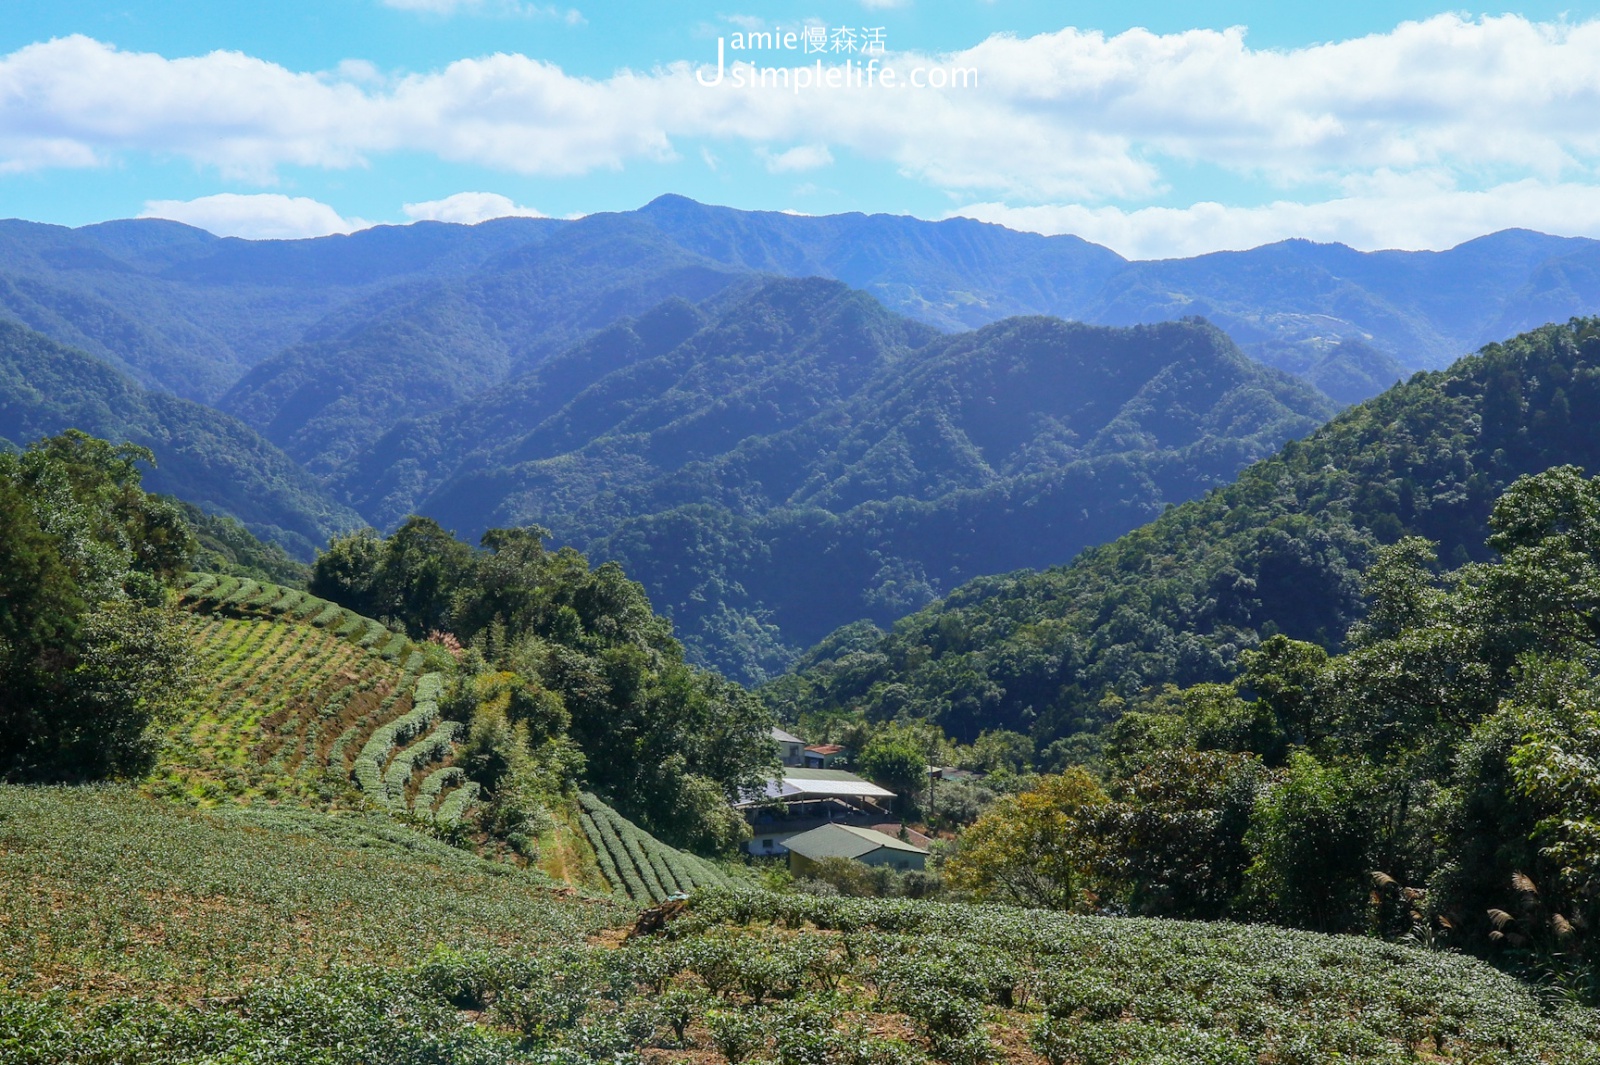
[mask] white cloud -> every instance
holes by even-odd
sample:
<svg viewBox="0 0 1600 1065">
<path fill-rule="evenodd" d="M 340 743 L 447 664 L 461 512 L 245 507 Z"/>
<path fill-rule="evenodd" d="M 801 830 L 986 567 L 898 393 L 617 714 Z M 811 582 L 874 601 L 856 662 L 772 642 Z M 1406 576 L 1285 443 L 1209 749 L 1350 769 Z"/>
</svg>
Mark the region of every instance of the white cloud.
<svg viewBox="0 0 1600 1065">
<path fill-rule="evenodd" d="M 1442 174 L 1461 205 L 1476 187 L 1516 188 L 1523 180 L 1574 188 L 1600 170 L 1600 21 L 1536 23 L 1517 16 L 1476 19 L 1442 15 L 1372 36 L 1293 50 L 1251 49 L 1242 30 L 1104 34 L 1072 29 L 1025 38 L 998 35 L 960 53 L 935 57 L 898 53 L 885 58 L 904 74 L 917 65 L 965 66 L 980 72 L 977 88 L 930 90 L 869 88 L 801 91 L 701 87 L 694 76 L 705 59 L 597 78 L 574 77 L 553 64 L 510 53 L 464 59 L 434 71 L 383 76 L 365 66 L 302 73 L 232 51 L 182 59 L 122 51 L 80 35 L 31 45 L 0 59 L 0 171 L 103 165 L 129 152 L 184 159 L 268 186 L 282 167 L 352 168 L 401 151 L 523 175 L 566 176 L 678 158 L 678 143 L 806 146 L 794 164 L 844 149 L 947 192 L 954 202 L 998 203 L 1005 210 L 1077 212 L 1086 220 L 1163 218 L 1138 205 L 1166 192 L 1175 163 L 1235 171 L 1292 205 L 1353 174 Z M 1396 201 L 1397 192 L 1366 190 L 1336 200 L 1351 210 Z M 1286 218 L 1289 207 L 1254 210 Z"/>
<path fill-rule="evenodd" d="M 506 196 L 485 192 L 460 192 L 440 200 L 405 204 L 402 211 L 410 220 L 431 220 L 467 224 L 473 224 L 490 219 L 515 216 L 524 217 L 546 217 L 543 213 L 533 208 L 519 205 Z"/>
<path fill-rule="evenodd" d="M 798 146 L 775 155 L 763 147 L 757 147 L 757 154 L 764 160 L 767 170 L 772 173 L 780 173 L 806 171 L 831 165 L 835 161 L 826 144 L 810 144 Z"/>
<path fill-rule="evenodd" d="M 561 21 L 569 25 L 582 25 L 587 21 L 577 9 L 520 2 L 516 0 L 380 0 L 383 5 L 394 9 L 446 16 L 465 11 L 540 18 Z"/>
<path fill-rule="evenodd" d="M 159 200 L 147 202 L 139 217 L 170 219 L 205 229 L 219 236 L 232 236 L 253 239 L 293 239 L 351 232 L 369 225 L 366 221 L 344 218 L 333 208 L 314 199 L 273 194 L 241 194 L 223 193 L 187 201 Z"/>
<path fill-rule="evenodd" d="M 1262 206 L 1239 207 L 1204 201 L 1185 208 L 1153 207 L 1125 210 L 1112 206 L 1089 207 L 1080 205 L 1013 207 L 998 203 L 975 204 L 952 213 L 1044 234 L 1072 233 L 1136 259 L 1186 256 L 1224 250 L 1242 250 L 1293 237 L 1341 243 L 1363 250 L 1394 248 L 1442 250 L 1491 231 L 1521 227 L 1553 234 L 1600 237 L 1600 187 L 1574 183 L 1545 183 L 1532 178 L 1479 191 L 1446 188 L 1426 179 L 1351 183 L 1366 187 L 1335 199 L 1318 202 L 1281 201 Z"/>
</svg>

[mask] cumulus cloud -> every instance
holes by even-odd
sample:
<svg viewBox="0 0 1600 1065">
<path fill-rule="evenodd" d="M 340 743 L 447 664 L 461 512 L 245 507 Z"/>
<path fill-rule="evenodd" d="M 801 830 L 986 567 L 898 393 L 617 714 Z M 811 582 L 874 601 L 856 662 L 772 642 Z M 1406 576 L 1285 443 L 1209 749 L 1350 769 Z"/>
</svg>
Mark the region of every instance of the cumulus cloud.
<svg viewBox="0 0 1600 1065">
<path fill-rule="evenodd" d="M 202 228 L 220 236 L 231 236 L 252 239 L 294 239 L 352 232 L 370 224 L 358 219 L 346 219 L 328 205 L 308 197 L 291 197 L 279 194 L 240 194 L 224 193 L 188 200 L 154 200 L 146 203 L 139 217 L 169 219 Z"/>
<path fill-rule="evenodd" d="M 1126 210 L 1113 206 L 1056 205 L 1015 207 L 999 203 L 976 203 L 952 214 L 1047 234 L 1073 233 L 1136 259 L 1186 256 L 1224 250 L 1242 250 L 1293 237 L 1341 243 L 1363 250 L 1395 248 L 1443 250 L 1485 233 L 1507 228 L 1522 228 L 1567 235 L 1600 237 L 1600 187 L 1576 183 L 1547 183 L 1532 178 L 1480 190 L 1455 190 L 1425 176 L 1413 181 L 1361 181 L 1350 194 L 1319 202 L 1278 201 L 1266 205 L 1243 207 L 1204 201 L 1184 208 L 1150 207 Z"/>
<path fill-rule="evenodd" d="M 506 196 L 485 192 L 460 192 L 439 200 L 405 204 L 402 211 L 411 221 L 432 220 L 465 224 L 473 224 L 490 219 L 515 216 L 522 217 L 546 217 L 543 213 L 533 208 L 519 205 Z"/>
<path fill-rule="evenodd" d="M 433 71 L 383 76 L 361 66 L 302 73 L 233 51 L 183 58 L 123 51 L 80 35 L 31 45 L 0 59 L 0 171 L 96 166 L 133 151 L 187 159 L 231 177 L 270 185 L 282 167 L 354 168 L 390 152 L 412 152 L 522 175 L 571 176 L 647 161 L 674 161 L 684 140 L 761 149 L 772 166 L 797 170 L 844 151 L 888 165 L 992 216 L 1118 228 L 1128 246 L 1147 247 L 1167 209 L 1139 206 L 1167 192 L 1175 165 L 1210 167 L 1241 174 L 1284 202 L 1233 211 L 1215 225 L 1218 241 L 1231 224 L 1271 231 L 1299 205 L 1305 223 L 1358 228 L 1351 213 L 1411 202 L 1394 189 L 1349 190 L 1322 206 L 1307 202 L 1320 190 L 1356 175 L 1445 175 L 1429 202 L 1529 214 L 1517 191 L 1528 180 L 1553 189 L 1578 189 L 1600 166 L 1600 21 L 1539 23 L 1517 16 L 1474 19 L 1444 14 L 1366 37 L 1289 50 L 1251 49 L 1243 30 L 1104 34 L 1071 28 L 1029 37 L 1000 35 L 949 55 L 890 54 L 882 60 L 907 75 L 914 66 L 974 69 L 978 84 L 946 89 L 758 89 L 700 85 L 703 60 L 586 79 L 520 54 L 463 59 Z M 1407 219 L 1397 208 L 1373 223 Z M 460 7 L 445 0 L 399 2 Z M 1202 219 L 1205 204 L 1182 215 Z"/>
<path fill-rule="evenodd" d="M 826 144 L 812 144 L 800 146 L 775 154 L 764 148 L 758 149 L 758 154 L 764 161 L 768 171 L 774 173 L 798 172 L 815 169 L 830 165 L 835 161 Z"/>
</svg>

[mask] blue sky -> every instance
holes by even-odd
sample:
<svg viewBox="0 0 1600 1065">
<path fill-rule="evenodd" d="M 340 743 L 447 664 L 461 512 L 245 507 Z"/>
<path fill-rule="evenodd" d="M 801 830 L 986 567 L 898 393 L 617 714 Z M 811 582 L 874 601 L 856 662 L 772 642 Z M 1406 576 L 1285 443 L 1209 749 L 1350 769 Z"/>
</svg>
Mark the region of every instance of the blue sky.
<svg viewBox="0 0 1600 1065">
<path fill-rule="evenodd" d="M 71 225 L 151 213 L 246 236 L 296 236 L 428 216 L 468 221 L 516 210 L 563 216 L 635 207 L 666 191 L 745 208 L 968 215 L 1044 232 L 1077 232 L 1137 257 L 1184 254 L 1299 235 L 1369 247 L 1443 247 L 1509 224 L 1600 237 L 1600 2 L 1471 11 L 1417 4 L 1047 3 L 1020 0 L 697 4 L 534 3 L 517 0 L 284 0 L 271 4 L 9 0 L 0 30 L 0 214 Z M 811 27 L 883 28 L 883 65 L 899 72 L 903 83 L 787 89 L 703 87 L 720 36 Z M 975 86 L 908 88 L 909 72 L 974 70 Z M 785 52 L 761 63 L 808 68 L 818 57 Z"/>
</svg>

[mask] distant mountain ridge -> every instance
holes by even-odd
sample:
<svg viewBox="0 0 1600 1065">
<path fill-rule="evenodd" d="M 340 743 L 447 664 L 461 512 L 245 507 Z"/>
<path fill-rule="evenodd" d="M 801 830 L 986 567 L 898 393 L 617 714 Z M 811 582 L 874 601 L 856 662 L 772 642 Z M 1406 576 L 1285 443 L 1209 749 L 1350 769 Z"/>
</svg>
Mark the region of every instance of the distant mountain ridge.
<svg viewBox="0 0 1600 1065">
<path fill-rule="evenodd" d="M 143 389 L 108 364 L 10 322 L 0 322 L 0 436 L 20 445 L 73 427 L 117 442 L 130 441 L 156 452 L 157 466 L 145 476 L 145 487 L 238 519 L 255 535 L 277 542 L 305 560 L 332 535 L 361 525 L 357 513 L 334 500 L 323 486 L 275 446 L 237 419 L 195 402 Z"/>
<path fill-rule="evenodd" d="M 1342 403 L 1366 398 L 1415 369 L 1440 367 L 1490 341 L 1547 322 L 1600 311 L 1600 242 L 1509 230 L 1442 252 L 1371 252 L 1299 240 L 1184 259 L 1133 262 L 1080 238 L 1022 233 L 960 217 L 934 223 L 903 216 L 847 214 L 816 217 L 715 207 L 667 194 L 634 211 L 570 220 L 506 218 L 469 226 L 429 222 L 297 241 L 243 241 L 152 218 L 68 229 L 18 221 L 0 222 L 0 314 L 110 361 L 143 385 L 224 406 L 315 467 L 332 468 L 353 444 L 374 438 L 344 423 L 351 407 L 365 408 L 377 397 L 350 384 L 367 375 L 390 384 L 407 363 L 435 364 L 441 347 L 458 356 L 460 384 L 434 372 L 409 400 L 435 410 L 458 401 L 477 384 L 521 373 L 622 316 L 636 315 L 674 294 L 696 302 L 751 274 L 829 277 L 871 293 L 889 309 L 948 331 L 971 329 L 1012 315 L 1041 314 L 1107 325 L 1147 324 L 1198 314 L 1224 329 L 1252 357 L 1306 377 Z M 340 381 L 345 390 L 307 415 L 294 400 L 309 376 Z M 380 403 L 352 419 L 381 433 L 399 411 Z M 331 426 L 331 456 L 316 450 Z"/>
<path fill-rule="evenodd" d="M 1034 315 L 951 336 L 888 311 L 866 293 L 816 278 L 773 281 L 700 308 L 672 299 L 636 320 L 620 322 L 527 375 L 456 407 L 400 425 L 366 450 L 337 485 L 358 508 L 386 526 L 415 510 L 470 538 L 488 527 L 537 522 L 600 557 L 616 559 L 671 614 L 687 646 L 731 675 L 758 678 L 840 623 L 866 616 L 885 624 L 975 574 L 1060 561 L 1230 477 L 1242 466 L 1321 423 L 1335 408 L 1309 385 L 1246 359 L 1221 332 L 1197 322 L 1107 330 Z"/>
</svg>

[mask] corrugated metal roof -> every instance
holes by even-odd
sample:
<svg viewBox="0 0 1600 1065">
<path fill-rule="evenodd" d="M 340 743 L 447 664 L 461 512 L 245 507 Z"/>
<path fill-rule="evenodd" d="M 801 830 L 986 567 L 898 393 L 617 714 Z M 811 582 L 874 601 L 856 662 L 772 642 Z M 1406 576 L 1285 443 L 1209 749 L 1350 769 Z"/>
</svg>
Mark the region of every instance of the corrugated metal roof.
<svg viewBox="0 0 1600 1065">
<path fill-rule="evenodd" d="M 782 776 L 767 781 L 762 792 L 747 796 L 740 805 L 748 805 L 761 799 L 849 798 L 895 798 L 894 793 L 846 771 L 790 768 L 784 768 Z"/>
<path fill-rule="evenodd" d="M 880 849 L 925 855 L 928 851 L 872 829 L 836 824 L 828 824 L 782 841 L 786 848 L 810 860 L 817 861 L 832 857 L 857 859 Z"/>
<path fill-rule="evenodd" d="M 770 731 L 771 738 L 780 743 L 796 743 L 804 745 L 806 741 L 780 728 L 774 727 Z"/>
</svg>

